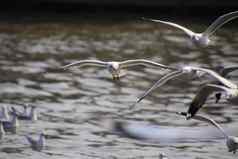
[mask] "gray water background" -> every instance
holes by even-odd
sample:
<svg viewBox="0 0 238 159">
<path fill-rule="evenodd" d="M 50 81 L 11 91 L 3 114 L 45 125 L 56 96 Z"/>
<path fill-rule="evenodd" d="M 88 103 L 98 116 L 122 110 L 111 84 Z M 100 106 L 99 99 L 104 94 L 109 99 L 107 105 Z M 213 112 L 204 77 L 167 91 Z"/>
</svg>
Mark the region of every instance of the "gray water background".
<svg viewBox="0 0 238 159">
<path fill-rule="evenodd" d="M 0 27 L 0 104 L 18 107 L 18 103 L 27 103 L 36 105 L 41 119 L 35 123 L 22 121 L 18 133 L 14 135 L 10 134 L 0 141 L 0 158 L 26 158 L 43 159 L 47 158 L 58 159 L 68 158 L 75 159 L 92 158 L 105 159 L 112 158 L 119 159 L 158 158 L 159 153 L 163 152 L 172 159 L 196 158 L 203 159 L 211 158 L 222 159 L 231 159 L 237 156 L 227 152 L 224 140 L 219 139 L 208 142 L 179 143 L 175 141 L 171 143 L 150 143 L 122 137 L 111 133 L 104 125 L 102 117 L 114 115 L 127 108 L 155 81 L 168 71 L 160 69 L 146 68 L 139 67 L 128 70 L 126 76 L 117 82 L 113 81 L 110 74 L 104 69 L 89 68 L 81 69 L 74 68 L 69 71 L 60 70 L 60 66 L 77 60 L 90 59 L 98 59 L 108 61 L 119 61 L 138 58 L 144 58 L 170 65 L 179 66 L 186 64 L 214 67 L 218 65 L 228 66 L 237 64 L 238 60 L 237 47 L 237 25 L 227 25 L 218 31 L 213 38 L 216 44 L 209 49 L 202 51 L 194 47 L 187 47 L 187 37 L 180 31 L 161 25 L 139 20 L 109 20 L 105 21 L 83 18 L 78 21 L 61 21 L 59 16 L 57 21 L 33 21 L 29 20 L 16 22 L 1 22 Z M 174 128 L 184 127 L 188 129 L 199 126 L 207 126 L 207 124 L 196 121 L 186 121 L 182 118 L 168 112 L 171 111 L 185 111 L 198 89 L 201 81 L 173 80 L 160 89 L 154 92 L 138 105 L 134 114 L 127 116 L 127 120 L 138 121 L 166 126 Z M 226 127 L 237 125 L 237 106 L 227 104 L 225 100 L 215 105 L 213 96 L 200 112 L 208 115 Z M 41 152 L 31 151 L 23 135 L 28 134 L 36 135 L 43 129 L 47 135 L 46 149 Z M 177 22 L 202 32 L 210 22 L 179 18 Z M 236 81 L 237 72 L 233 72 L 232 80 Z"/>
</svg>

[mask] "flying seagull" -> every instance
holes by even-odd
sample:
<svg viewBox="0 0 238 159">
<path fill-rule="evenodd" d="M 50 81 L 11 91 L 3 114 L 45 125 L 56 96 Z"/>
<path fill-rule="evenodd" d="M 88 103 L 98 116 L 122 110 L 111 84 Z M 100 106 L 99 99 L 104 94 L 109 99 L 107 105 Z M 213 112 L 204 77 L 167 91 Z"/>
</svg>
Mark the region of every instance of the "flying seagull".
<svg viewBox="0 0 238 159">
<path fill-rule="evenodd" d="M 205 91 L 205 89 L 203 89 L 205 93 L 207 96 L 201 94 L 203 99 L 204 100 L 200 99 L 199 100 L 201 103 L 206 101 L 208 95 L 213 92 L 219 93 L 224 92 L 229 94 L 233 94 L 233 97 L 230 97 L 230 100 L 235 102 L 236 103 L 233 99 L 235 99 L 237 98 L 232 90 L 236 90 L 237 85 L 233 83 L 227 79 L 221 76 L 227 76 L 227 74 L 233 71 L 238 69 L 238 67 L 229 67 L 224 69 L 220 69 L 220 71 L 221 72 L 217 73 L 216 72 L 206 68 L 195 67 L 191 66 L 185 66 L 180 69 L 181 70 L 171 72 L 164 76 L 160 79 L 140 97 L 139 98 L 137 101 L 137 103 L 141 101 L 155 89 L 160 87 L 170 80 L 175 78 L 184 74 L 190 74 L 195 75 L 199 77 L 204 76 L 202 75 L 207 74 L 212 77 L 216 80 L 212 82 L 214 83 L 204 85 L 202 88 L 207 88 L 211 85 L 217 85 L 216 90 L 214 89 L 209 89 L 215 91 L 210 92 Z M 198 104 L 197 102 L 196 102 L 191 105 Z M 226 90 L 222 89 L 223 88 L 227 88 Z M 200 108 L 199 105 L 195 106 Z M 217 91 L 216 91 L 219 87 L 220 89 Z M 228 90 L 229 90 L 228 88 L 231 88 L 229 92 Z M 220 73 L 221 75 L 218 74 Z"/>
<path fill-rule="evenodd" d="M 158 63 L 149 60 L 141 59 L 136 59 L 134 60 L 128 60 L 120 62 L 114 61 L 108 62 L 97 60 L 82 60 L 71 63 L 62 67 L 63 69 L 67 69 L 74 66 L 82 67 L 89 66 L 93 66 L 105 68 L 112 74 L 112 78 L 115 80 L 119 79 L 120 77 L 120 70 L 123 69 L 130 67 L 136 66 L 139 65 L 149 67 L 156 67 L 173 70 L 177 70 L 178 69 L 168 66 Z"/>
<path fill-rule="evenodd" d="M 227 23 L 232 20 L 238 17 L 238 11 L 234 11 L 223 15 L 217 18 L 204 32 L 200 33 L 196 33 L 189 29 L 185 27 L 178 24 L 167 21 L 158 20 L 152 19 L 142 18 L 146 20 L 147 20 L 164 24 L 177 28 L 185 32 L 189 37 L 193 43 L 201 47 L 206 47 L 209 45 L 210 41 L 210 36 L 218 29 L 226 23 Z"/>
<path fill-rule="evenodd" d="M 201 121 L 204 121 L 211 124 L 217 128 L 224 136 L 226 140 L 226 144 L 228 148 L 228 152 L 233 152 L 235 155 L 237 148 L 238 150 L 238 137 L 233 136 L 229 136 L 224 130 L 217 122 L 212 119 L 211 118 L 200 115 L 195 115 L 194 114 L 193 119 Z M 177 114 L 187 117 L 187 113 L 185 112 L 181 112 L 177 113 Z"/>
</svg>

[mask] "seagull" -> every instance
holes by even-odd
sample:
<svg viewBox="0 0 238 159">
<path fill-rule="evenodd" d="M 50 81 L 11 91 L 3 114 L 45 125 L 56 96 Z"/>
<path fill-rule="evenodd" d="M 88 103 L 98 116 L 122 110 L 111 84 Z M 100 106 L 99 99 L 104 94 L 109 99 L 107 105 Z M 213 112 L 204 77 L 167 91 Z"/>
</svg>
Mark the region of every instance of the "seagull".
<svg viewBox="0 0 238 159">
<path fill-rule="evenodd" d="M 218 29 L 226 23 L 227 23 L 232 20 L 238 17 L 238 11 L 233 11 L 235 12 L 230 12 L 219 17 L 203 32 L 201 33 L 196 33 L 185 27 L 178 24 L 166 21 L 151 19 L 143 18 L 143 19 L 155 22 L 161 23 L 172 26 L 173 27 L 177 28 L 185 32 L 189 37 L 194 44 L 201 47 L 206 47 L 209 45 L 210 41 L 210 36 Z"/>
<path fill-rule="evenodd" d="M 27 135 L 25 135 L 26 138 L 30 145 L 32 149 L 36 151 L 40 151 L 44 148 L 45 144 L 45 134 L 42 132 L 40 135 L 38 140 L 34 139 L 31 137 Z"/>
<path fill-rule="evenodd" d="M 17 116 L 19 120 L 26 120 L 37 121 L 37 116 L 36 107 L 34 106 L 28 106 L 32 109 L 30 109 L 30 113 L 27 113 L 27 107 L 26 105 L 22 106 L 24 107 L 24 111 L 22 112 L 17 111 L 14 107 L 11 107 L 12 111 L 12 113 L 16 115 Z"/>
<path fill-rule="evenodd" d="M 19 126 L 19 124 L 17 116 L 14 114 L 13 113 L 12 119 L 8 121 L 1 121 L 3 126 L 4 130 L 7 131 L 14 133 L 16 133 L 16 131 Z"/>
<path fill-rule="evenodd" d="M 5 134 L 5 133 L 2 122 L 0 120 L 0 141 L 2 139 Z"/>
<path fill-rule="evenodd" d="M 233 88 L 235 88 L 235 90 L 235 92 L 233 92 L 232 89 L 229 91 L 228 90 L 228 94 L 233 94 L 234 97 L 230 97 L 230 100 L 235 99 L 237 98 L 235 94 L 238 90 L 237 89 L 237 85 L 233 83 L 227 79 L 221 76 L 227 76 L 227 74 L 237 69 L 238 69 L 237 67 L 230 67 L 226 69 L 220 70 L 221 75 L 218 74 L 220 73 L 216 73 L 216 72 L 206 68 L 197 67 L 191 66 L 182 66 L 180 70 L 171 72 L 164 76 L 160 79 L 140 97 L 139 98 L 136 103 L 138 103 L 142 100 L 148 95 L 155 89 L 160 87 L 170 80 L 182 75 L 187 74 L 195 75 L 198 77 L 204 76 L 204 74 L 207 74 L 215 79 L 217 81 L 213 84 L 207 84 L 202 87 L 202 88 L 206 86 L 215 85 L 216 91 L 219 87 L 220 88 L 218 92 L 217 90 L 216 93 L 219 92 L 219 93 L 223 92 L 227 92 L 228 88 Z M 204 90 L 205 94 L 208 93 L 208 92 Z M 203 102 L 207 101 L 205 100 L 207 99 L 203 99 Z M 227 88 L 226 90 L 222 89 L 223 88 Z M 197 104 L 196 107 L 199 107 Z M 207 98 L 207 97 L 209 94 L 205 97 Z M 198 101 L 202 101 L 201 99 Z M 204 97 L 204 93 L 203 96 L 201 97 Z"/>
<path fill-rule="evenodd" d="M 178 69 L 168 66 L 158 63 L 149 60 L 141 59 L 136 59 L 134 60 L 128 60 L 120 62 L 115 61 L 107 62 L 102 61 L 98 60 L 82 60 L 71 63 L 62 67 L 63 69 L 67 69 L 73 66 L 77 66 L 81 67 L 88 66 L 95 66 L 105 68 L 112 74 L 112 78 L 115 80 L 118 80 L 120 77 L 120 70 L 123 69 L 128 68 L 126 67 L 131 67 L 139 65 L 150 67 L 156 67 L 173 70 L 177 70 Z"/>
<path fill-rule="evenodd" d="M 224 136 L 226 140 L 226 144 L 228 148 L 228 152 L 233 152 L 235 155 L 237 148 L 238 150 L 238 137 L 233 136 L 229 136 L 224 130 L 217 122 L 212 119 L 211 118 L 200 115 L 195 115 L 194 114 L 193 119 L 201 121 L 204 121 L 209 123 L 216 127 Z M 178 112 L 177 114 L 187 117 L 188 114 L 185 112 Z"/>
</svg>

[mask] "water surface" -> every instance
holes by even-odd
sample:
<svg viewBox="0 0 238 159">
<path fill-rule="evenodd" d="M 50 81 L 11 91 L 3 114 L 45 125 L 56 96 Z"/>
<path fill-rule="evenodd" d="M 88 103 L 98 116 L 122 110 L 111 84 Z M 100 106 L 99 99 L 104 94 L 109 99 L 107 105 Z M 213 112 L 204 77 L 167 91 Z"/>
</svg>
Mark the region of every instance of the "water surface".
<svg viewBox="0 0 238 159">
<path fill-rule="evenodd" d="M 68 158 L 89 158 L 96 159 L 113 158 L 117 159 L 146 158 L 158 158 L 159 153 L 163 152 L 172 159 L 199 158 L 199 159 L 212 158 L 217 159 L 234 158 L 234 154 L 228 153 L 224 140 L 219 138 L 205 142 L 196 141 L 191 143 L 183 142 L 153 143 L 126 138 L 113 133 L 104 125 L 105 117 L 109 120 L 120 119 L 117 115 L 119 111 L 127 108 L 155 81 L 169 71 L 160 69 L 144 68 L 139 67 L 128 70 L 126 76 L 119 81 L 115 82 L 106 70 L 93 68 L 80 69 L 74 68 L 67 72 L 58 68 L 73 61 L 87 59 L 114 60 L 118 61 L 137 58 L 144 58 L 175 66 L 187 64 L 214 67 L 218 65 L 228 66 L 237 64 L 238 60 L 237 50 L 238 46 L 237 29 L 231 26 L 223 27 L 213 38 L 217 44 L 209 49 L 203 51 L 193 47 L 188 47 L 186 36 L 180 32 L 157 24 L 135 20 L 131 21 L 96 22 L 92 21 L 79 23 L 66 22 L 0 23 L 0 98 L 0 104 L 10 106 L 19 103 L 28 103 L 36 105 L 41 119 L 35 123 L 27 122 L 21 122 L 21 127 L 16 135 L 8 135 L 1 141 L 0 150 L 1 158 L 55 158 L 59 159 Z M 171 111 L 185 111 L 199 87 L 200 81 L 178 80 L 173 80 L 159 90 L 155 91 L 136 107 L 137 111 L 124 119 L 130 121 L 139 121 L 143 123 L 163 125 L 174 129 L 183 127 L 189 129 L 206 126 L 208 124 L 195 121 L 186 121 L 182 118 L 168 112 Z M 215 105 L 213 96 L 201 111 L 227 127 L 236 125 L 238 111 L 237 106 L 230 105 L 224 100 Z M 28 134 L 34 135 L 43 130 L 47 133 L 47 148 L 41 152 L 35 152 L 30 149 L 23 135 Z M 205 28 L 206 24 L 199 25 L 188 20 L 180 22 L 201 31 Z M 232 79 L 236 82 L 237 72 L 233 72 Z"/>
</svg>

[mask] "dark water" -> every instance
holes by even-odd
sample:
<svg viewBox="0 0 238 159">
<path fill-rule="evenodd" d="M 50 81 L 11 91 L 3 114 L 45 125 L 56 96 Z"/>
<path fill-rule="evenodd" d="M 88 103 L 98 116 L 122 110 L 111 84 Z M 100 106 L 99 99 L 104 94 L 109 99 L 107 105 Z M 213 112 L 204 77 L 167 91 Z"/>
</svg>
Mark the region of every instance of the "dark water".
<svg viewBox="0 0 238 159">
<path fill-rule="evenodd" d="M 188 64 L 213 67 L 219 65 L 229 66 L 238 64 L 237 44 L 238 38 L 237 29 L 231 26 L 223 27 L 213 38 L 217 44 L 209 49 L 202 51 L 192 47 L 188 48 L 186 37 L 180 32 L 155 24 L 139 21 L 102 22 L 93 22 L 75 23 L 41 22 L 14 24 L 2 23 L 0 27 L 0 99 L 1 105 L 12 105 L 18 103 L 28 103 L 36 105 L 41 119 L 35 123 L 27 122 L 22 122 L 17 135 L 7 135 L 0 143 L 0 158 L 33 158 L 37 159 L 44 158 L 76 158 L 98 158 L 102 159 L 107 158 L 123 159 L 140 158 L 158 158 L 159 153 L 164 152 L 169 158 L 184 159 L 198 158 L 202 159 L 211 158 L 232 158 L 236 156 L 228 152 L 224 140 L 217 139 L 206 142 L 197 142 L 189 143 L 183 142 L 153 143 L 129 139 L 113 134 L 107 128 L 105 118 L 110 121 L 121 118 L 116 117 L 119 110 L 123 110 L 136 101 L 137 97 L 155 81 L 168 71 L 148 68 L 139 68 L 127 70 L 127 75 L 118 82 L 111 81 L 111 75 L 105 70 L 93 68 L 83 69 L 73 69 L 69 71 L 63 71 L 58 67 L 76 60 L 90 59 L 113 60 L 118 61 L 137 58 L 144 58 L 175 66 Z M 200 82 L 196 81 L 189 82 L 181 80 L 174 80 L 152 94 L 136 107 L 137 111 L 129 116 L 124 116 L 128 120 L 161 125 L 176 129 L 182 127 L 188 130 L 200 126 L 202 131 L 208 124 L 195 121 L 187 121 L 167 111 L 184 111 L 196 93 Z M 237 125 L 238 106 L 229 105 L 223 100 L 218 104 L 214 104 L 214 99 L 210 99 L 200 113 L 207 114 L 220 123 L 227 127 Z M 28 134 L 36 134 L 43 130 L 47 135 L 47 145 L 44 151 L 40 152 L 32 151 L 22 135 Z M 204 30 L 206 24 L 201 25 L 197 23 L 189 26 L 200 31 Z M 238 74 L 234 71 L 232 79 L 236 80 Z M 190 24 L 190 21 L 179 21 L 183 24 Z"/>
</svg>

